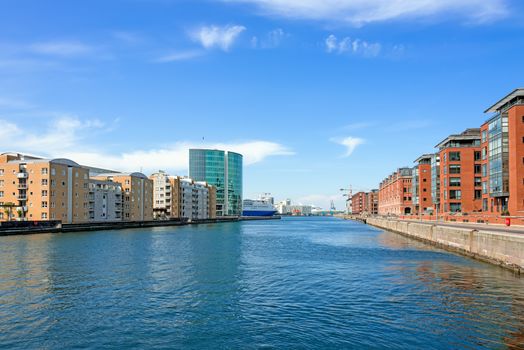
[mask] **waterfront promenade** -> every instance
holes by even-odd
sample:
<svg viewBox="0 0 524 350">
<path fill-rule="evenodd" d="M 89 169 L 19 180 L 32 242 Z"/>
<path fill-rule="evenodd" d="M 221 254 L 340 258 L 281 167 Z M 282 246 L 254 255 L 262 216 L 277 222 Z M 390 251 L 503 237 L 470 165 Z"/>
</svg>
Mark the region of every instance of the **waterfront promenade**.
<svg viewBox="0 0 524 350">
<path fill-rule="evenodd" d="M 417 221 L 375 216 L 362 219 L 366 223 L 373 226 L 395 232 L 452 251 L 512 270 L 520 274 L 524 269 L 524 238 L 523 231 L 519 228 L 512 230 L 498 226 L 491 228 L 483 224 L 445 223 Z M 354 220 L 360 220 L 354 216 Z"/>
<path fill-rule="evenodd" d="M 53 348 L 120 349 L 124 348 L 143 349 L 183 348 L 188 349 L 249 349 L 264 348 L 287 349 L 383 349 L 518 348 L 524 336 L 524 281 L 509 271 L 462 257 L 405 237 L 358 223 L 331 218 L 285 218 L 278 220 L 124 230 L 3 237 L 0 247 L 0 348 L 11 349 Z"/>
</svg>

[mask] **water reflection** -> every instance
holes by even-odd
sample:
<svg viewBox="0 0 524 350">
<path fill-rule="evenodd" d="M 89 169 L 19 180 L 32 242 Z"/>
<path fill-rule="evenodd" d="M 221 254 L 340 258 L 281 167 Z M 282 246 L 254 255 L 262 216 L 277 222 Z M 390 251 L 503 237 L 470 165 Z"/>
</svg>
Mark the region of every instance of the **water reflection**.
<svg viewBox="0 0 524 350">
<path fill-rule="evenodd" d="M 393 349 L 508 348 L 524 348 L 524 296 L 522 280 L 508 271 L 443 251 L 392 233 L 384 232 L 363 225 L 331 219 L 286 219 L 280 222 L 261 222 L 75 234 L 7 237 L 0 243 L 0 348 L 172 348 L 384 348 Z"/>
</svg>

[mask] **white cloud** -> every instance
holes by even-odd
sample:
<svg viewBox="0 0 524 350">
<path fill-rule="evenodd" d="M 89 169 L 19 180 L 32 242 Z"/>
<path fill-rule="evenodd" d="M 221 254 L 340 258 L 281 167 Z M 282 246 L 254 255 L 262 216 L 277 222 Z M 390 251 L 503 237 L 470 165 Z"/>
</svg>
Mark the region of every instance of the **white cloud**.
<svg viewBox="0 0 524 350">
<path fill-rule="evenodd" d="M 345 210 L 345 197 L 341 196 L 344 194 L 341 192 L 338 194 L 314 194 L 306 195 L 299 197 L 292 201 L 292 203 L 296 203 L 300 205 L 308 205 L 317 206 L 325 210 L 330 210 L 331 205 L 331 201 L 333 201 L 335 205 L 337 210 Z"/>
<path fill-rule="evenodd" d="M 199 50 L 189 50 L 191 51 L 186 51 L 172 52 L 155 60 L 155 62 L 161 63 L 165 63 L 179 61 L 189 60 L 200 57 L 204 55 L 204 52 L 203 52 Z"/>
<path fill-rule="evenodd" d="M 121 171 L 138 171 L 151 172 L 161 169 L 169 171 L 187 171 L 188 163 L 188 149 L 193 148 L 201 148 L 222 149 L 234 151 L 244 155 L 244 164 L 249 165 L 261 162 L 271 156 L 284 156 L 295 154 L 284 146 L 278 143 L 261 140 L 257 140 L 235 143 L 202 143 L 180 142 L 156 148 L 111 153 L 90 140 L 95 132 L 108 132 L 113 129 L 98 120 L 81 120 L 77 117 L 65 116 L 53 121 L 41 131 L 36 132 L 4 120 L 0 120 L 0 150 L 35 154 L 55 158 L 69 158 L 81 164 Z"/>
<path fill-rule="evenodd" d="M 357 130 L 364 129 L 375 126 L 376 124 L 376 122 L 355 122 L 344 126 L 343 129 L 348 130 Z"/>
<path fill-rule="evenodd" d="M 380 54 L 382 48 L 381 44 L 377 43 L 370 43 L 366 41 L 359 39 L 352 39 L 349 37 L 344 38 L 339 41 L 335 35 L 331 34 L 325 39 L 326 51 L 329 53 L 348 53 L 370 57 L 374 57 Z"/>
<path fill-rule="evenodd" d="M 75 41 L 50 41 L 48 42 L 35 43 L 29 46 L 30 51 L 38 54 L 68 57 L 71 56 L 77 56 L 89 54 L 93 52 L 94 48 L 88 45 Z"/>
<path fill-rule="evenodd" d="M 229 25 L 225 26 L 204 26 L 198 29 L 192 33 L 193 39 L 199 42 L 204 48 L 209 49 L 216 48 L 220 49 L 224 51 L 228 51 L 242 32 L 246 31 L 246 27 L 237 25 Z"/>
<path fill-rule="evenodd" d="M 266 33 L 266 34 L 259 37 L 253 36 L 251 40 L 251 45 L 253 48 L 270 49 L 276 48 L 281 45 L 285 38 L 289 37 L 290 35 L 280 28 L 277 28 Z"/>
<path fill-rule="evenodd" d="M 346 151 L 344 155 L 344 157 L 348 157 L 352 155 L 356 148 L 366 142 L 365 141 L 365 140 L 361 138 L 355 137 L 350 137 L 352 136 L 341 139 L 332 139 L 332 141 L 346 147 Z"/>
<path fill-rule="evenodd" d="M 291 18 L 321 20 L 344 22 L 359 26 L 367 23 L 406 18 L 424 18 L 438 16 L 448 19 L 450 15 L 456 15 L 477 21 L 487 21 L 501 18 L 508 14 L 508 0 L 221 0 L 227 2 L 247 3 L 257 5 L 266 15 L 274 15 Z"/>
</svg>

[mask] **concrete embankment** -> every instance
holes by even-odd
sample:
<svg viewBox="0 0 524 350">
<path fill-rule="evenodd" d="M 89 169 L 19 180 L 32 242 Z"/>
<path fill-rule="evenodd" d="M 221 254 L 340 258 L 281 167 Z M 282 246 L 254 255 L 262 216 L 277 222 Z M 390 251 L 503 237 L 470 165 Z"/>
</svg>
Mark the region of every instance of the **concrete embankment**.
<svg viewBox="0 0 524 350">
<path fill-rule="evenodd" d="M 456 252 L 515 271 L 519 273 L 524 272 L 524 235 L 496 232 L 491 232 L 488 230 L 481 230 L 440 226 L 438 224 L 410 222 L 391 219 L 368 217 L 366 223 L 373 226 L 395 232 L 415 239 L 420 240 L 445 249 Z"/>
<path fill-rule="evenodd" d="M 32 227 L 14 227 L 4 228 L 0 227 L 0 236 L 19 235 L 45 233 L 58 233 L 107 230 L 115 230 L 158 227 L 177 226 L 192 225 L 211 224 L 246 221 L 265 220 L 277 220 L 282 218 L 279 216 L 271 217 L 221 217 L 214 219 L 207 219 L 187 221 L 185 220 L 163 220 L 145 221 L 115 222 L 68 224 L 61 224 L 58 221 L 55 226 L 43 227 L 36 226 Z"/>
</svg>

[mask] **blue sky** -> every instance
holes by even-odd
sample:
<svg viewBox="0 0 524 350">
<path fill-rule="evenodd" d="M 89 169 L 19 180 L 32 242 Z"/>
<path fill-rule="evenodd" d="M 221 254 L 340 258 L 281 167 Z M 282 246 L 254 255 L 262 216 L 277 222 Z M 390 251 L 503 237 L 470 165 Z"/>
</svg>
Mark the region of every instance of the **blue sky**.
<svg viewBox="0 0 524 350">
<path fill-rule="evenodd" d="M 341 208 L 343 200 L 338 189 L 352 185 L 355 190 L 370 190 L 398 166 L 410 165 L 420 154 L 434 151 L 432 147 L 449 134 L 480 125 L 486 119 L 483 110 L 515 87 L 523 87 L 524 37 L 523 2 L 515 0 L 226 0 L 190 1 L 178 0 L 30 1 L 0 1 L 0 149 L 54 157 L 68 157 L 84 164 L 124 170 L 167 170 L 173 174 L 187 174 L 187 147 L 222 147 L 245 153 L 245 198 L 271 191 L 278 199 L 291 198 L 296 202 L 327 207 L 332 198 Z"/>
</svg>

